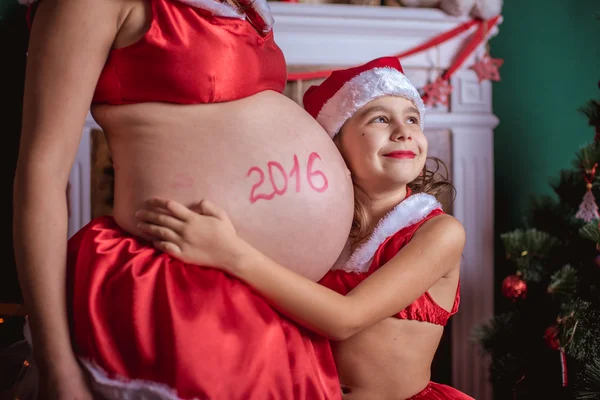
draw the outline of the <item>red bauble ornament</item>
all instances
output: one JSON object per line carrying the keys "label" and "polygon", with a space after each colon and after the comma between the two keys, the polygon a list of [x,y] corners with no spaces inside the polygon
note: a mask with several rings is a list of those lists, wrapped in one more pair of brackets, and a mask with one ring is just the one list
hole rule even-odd
{"label": "red bauble ornament", "polygon": [[599,266],[600,268],[600,255],[597,255],[594,260],[594,261],[598,268]]}
{"label": "red bauble ornament", "polygon": [[505,297],[513,301],[520,299],[525,299],[527,292],[527,285],[525,281],[521,279],[519,275],[510,275],[505,278],[502,283],[502,292]]}
{"label": "red bauble ornament", "polygon": [[561,347],[558,338],[558,329],[556,325],[554,325],[547,328],[544,334],[544,339],[547,345],[553,350],[557,350]]}

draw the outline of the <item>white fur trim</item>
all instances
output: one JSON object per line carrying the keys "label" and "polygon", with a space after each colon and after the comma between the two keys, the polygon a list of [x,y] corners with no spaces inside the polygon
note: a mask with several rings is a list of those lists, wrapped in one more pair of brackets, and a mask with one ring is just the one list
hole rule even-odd
{"label": "white fur trim", "polygon": [[368,70],[359,74],[343,85],[323,106],[317,117],[317,121],[322,125],[329,135],[333,138],[348,119],[357,111],[367,103],[377,98],[388,95],[405,97],[412,101],[420,113],[421,129],[423,129],[423,122],[425,111],[425,106],[418,91],[405,75],[393,68],[387,67],[381,67]]}
{"label": "white fur trim", "polygon": [[[216,0],[176,0],[191,6],[209,11],[214,15],[236,18],[247,18],[247,17],[227,2],[220,2]],[[254,0],[252,6],[258,14],[262,17],[266,24],[263,33],[267,33],[273,28],[274,20],[269,6],[267,0]]]}
{"label": "white fur trim", "polygon": [[263,33],[268,33],[272,28],[274,24],[274,19],[271,12],[270,7],[267,0],[254,0],[253,6],[256,12],[262,17],[266,24],[266,26],[263,31]]}
{"label": "white fur trim", "polygon": [[[89,372],[91,376],[93,389],[97,394],[101,394],[104,398],[118,400],[181,400],[173,389],[167,385],[158,382],[139,380],[129,380],[122,377],[115,379],[109,378],[107,373],[101,367],[89,360],[79,357],[79,360]],[[23,335],[29,345],[33,350],[33,344],[31,338],[31,333],[28,319],[27,317],[23,329]]]}
{"label": "white fur trim", "polygon": [[471,14],[473,17],[480,18],[485,20],[490,19],[502,13],[503,0],[476,0],[474,8],[471,10]]}
{"label": "white fur trim", "polygon": [[408,197],[388,213],[377,225],[367,242],[360,246],[348,257],[346,262],[338,260],[332,269],[340,269],[347,272],[358,273],[364,273],[368,271],[374,255],[382,243],[388,238],[404,228],[420,222],[436,209],[442,209],[441,205],[434,196],[423,193],[418,193]]}
{"label": "white fur trim", "polygon": [[[120,378],[116,379],[109,378],[104,370],[91,361],[79,358],[80,361],[91,374],[92,382],[92,386],[95,393],[100,394],[105,398],[115,400],[182,400],[177,396],[176,391],[167,385],[158,382],[141,380]],[[201,400],[197,398],[193,400]]]}
{"label": "white fur trim", "polygon": [[214,15],[219,16],[244,19],[244,15],[228,3],[224,2],[219,2],[216,0],[176,0],[193,7],[202,9],[210,12]]}

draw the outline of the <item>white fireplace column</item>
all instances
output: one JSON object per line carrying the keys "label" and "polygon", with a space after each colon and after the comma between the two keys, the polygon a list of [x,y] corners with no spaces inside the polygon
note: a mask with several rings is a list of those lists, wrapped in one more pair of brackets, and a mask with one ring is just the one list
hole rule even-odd
{"label": "white fireplace column", "polygon": [[69,238],[91,220],[91,152],[92,148],[91,135],[91,130],[98,127],[91,115],[88,115],[79,145],[74,163],[71,170],[69,178],[69,190],[68,194],[69,200],[69,210],[68,233]]}

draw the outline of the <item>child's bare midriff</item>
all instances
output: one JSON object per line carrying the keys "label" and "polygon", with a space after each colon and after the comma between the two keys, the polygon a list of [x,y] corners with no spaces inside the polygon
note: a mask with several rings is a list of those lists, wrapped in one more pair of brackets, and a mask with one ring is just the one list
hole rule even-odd
{"label": "child's bare midriff", "polygon": [[342,342],[332,343],[332,346],[341,383],[349,392],[343,397],[353,400],[399,400],[406,399],[418,393],[427,386],[430,380],[430,366],[443,333],[442,326],[417,321],[401,320],[391,317]]}

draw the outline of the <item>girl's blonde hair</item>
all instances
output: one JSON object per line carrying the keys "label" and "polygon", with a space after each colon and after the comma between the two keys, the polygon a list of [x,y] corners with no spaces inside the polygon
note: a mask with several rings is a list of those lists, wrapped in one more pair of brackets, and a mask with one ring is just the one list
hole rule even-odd
{"label": "girl's blonde hair", "polygon": [[[426,161],[422,172],[416,179],[407,185],[413,193],[425,193],[430,194],[438,198],[443,194],[450,192],[453,200],[456,192],[454,185],[450,181],[448,177],[448,168],[440,158],[430,157],[426,160],[432,162],[433,166],[429,169]],[[370,211],[369,199],[365,193],[358,187],[354,184],[354,196],[355,200],[353,221],[350,233],[350,242],[352,249],[367,240],[370,235],[372,224]]]}

